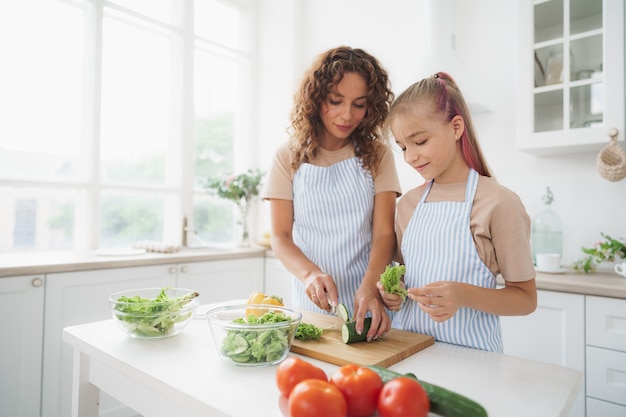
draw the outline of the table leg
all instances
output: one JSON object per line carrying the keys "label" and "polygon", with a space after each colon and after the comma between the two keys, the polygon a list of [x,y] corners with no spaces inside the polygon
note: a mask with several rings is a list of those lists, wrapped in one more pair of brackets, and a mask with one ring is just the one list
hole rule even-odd
{"label": "table leg", "polygon": [[99,417],[99,412],[100,392],[99,388],[89,382],[90,362],[90,357],[79,350],[75,348],[73,355],[73,374],[72,397],[72,417]]}

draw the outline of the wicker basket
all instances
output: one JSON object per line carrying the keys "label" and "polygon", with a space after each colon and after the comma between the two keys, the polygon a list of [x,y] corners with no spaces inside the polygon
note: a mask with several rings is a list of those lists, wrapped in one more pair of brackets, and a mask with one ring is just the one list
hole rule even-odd
{"label": "wicker basket", "polygon": [[626,153],[617,142],[617,130],[613,130],[609,133],[611,136],[611,142],[598,154],[597,161],[597,166],[601,176],[610,181],[618,181],[626,178]]}

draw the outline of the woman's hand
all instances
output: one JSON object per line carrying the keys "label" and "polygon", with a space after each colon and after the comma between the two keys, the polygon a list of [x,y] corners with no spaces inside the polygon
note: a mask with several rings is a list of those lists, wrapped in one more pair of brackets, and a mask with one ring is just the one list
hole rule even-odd
{"label": "woman's hand", "polygon": [[420,288],[412,288],[408,289],[410,299],[419,303],[421,309],[429,315],[434,321],[443,322],[447,320],[453,316],[463,304],[463,287],[469,284],[450,281],[441,281],[428,284]]}
{"label": "woman's hand", "polygon": [[304,284],[306,293],[309,299],[317,306],[323,310],[328,311],[333,311],[338,304],[338,295],[334,280],[329,274],[320,271],[313,273],[307,277]]}
{"label": "woman's hand", "polygon": [[[376,286],[379,292],[379,294],[385,307],[391,311],[399,311],[402,306],[403,302],[402,297],[397,294],[390,294],[385,292],[383,284],[377,281]],[[400,284],[404,287],[404,283]]]}
{"label": "woman's hand", "polygon": [[364,320],[368,312],[371,312],[371,325],[367,335],[367,341],[371,341],[379,338],[385,335],[391,329],[391,321],[385,310],[385,307],[375,288],[367,287],[363,285],[357,290],[354,306],[354,311],[353,320],[357,322],[355,328],[358,334],[362,333],[364,325]]}

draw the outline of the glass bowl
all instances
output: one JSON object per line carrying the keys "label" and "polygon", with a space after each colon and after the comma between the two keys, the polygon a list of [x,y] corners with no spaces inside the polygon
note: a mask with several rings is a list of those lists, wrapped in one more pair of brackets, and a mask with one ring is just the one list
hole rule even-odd
{"label": "glass bowl", "polygon": [[[302,319],[302,314],[298,311],[285,307],[270,305],[256,305],[243,304],[239,305],[217,307],[210,310],[206,314],[215,347],[221,359],[228,363],[240,366],[267,366],[277,364],[287,357],[289,351],[295,335],[296,330]],[[261,322],[269,318],[276,319],[284,319],[287,321]]]}
{"label": "glass bowl", "polygon": [[180,288],[142,288],[117,292],[109,296],[109,300],[113,317],[123,331],[133,338],[140,339],[157,339],[169,337],[176,335],[192,320],[195,311],[199,304],[198,293],[192,290]]}

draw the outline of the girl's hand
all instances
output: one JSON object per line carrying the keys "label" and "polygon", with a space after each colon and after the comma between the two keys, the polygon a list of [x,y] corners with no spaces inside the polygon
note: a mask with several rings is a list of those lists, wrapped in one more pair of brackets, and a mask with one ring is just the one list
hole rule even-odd
{"label": "girl's hand", "polygon": [[338,295],[334,280],[329,274],[321,272],[317,272],[310,275],[305,281],[305,291],[309,299],[317,306],[321,309],[327,311],[331,311],[338,305]]}
{"label": "girl's hand", "polygon": [[[388,310],[393,311],[399,311],[403,303],[401,296],[397,294],[390,294],[385,292],[383,286],[381,282],[377,282],[376,285],[383,303]],[[404,283],[400,284],[404,286]]]}
{"label": "girl's hand", "polygon": [[421,309],[428,314],[434,321],[443,322],[450,318],[463,306],[462,299],[462,288],[465,284],[449,281],[441,281],[428,284],[420,288],[412,288],[408,289],[410,299],[419,303]]}

